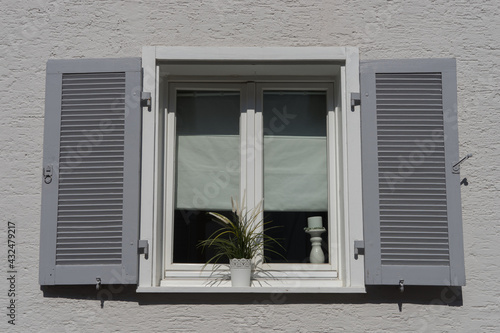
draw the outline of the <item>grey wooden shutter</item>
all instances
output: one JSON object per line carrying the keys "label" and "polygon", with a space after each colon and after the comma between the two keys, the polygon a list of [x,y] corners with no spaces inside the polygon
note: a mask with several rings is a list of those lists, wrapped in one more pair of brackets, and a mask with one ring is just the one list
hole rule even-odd
{"label": "grey wooden shutter", "polygon": [[362,154],[366,285],[397,285],[401,280],[406,285],[465,285],[460,188],[460,175],[453,172],[452,165],[459,160],[458,149],[456,79],[456,65],[454,59],[421,59],[417,60],[386,60],[361,62],[361,87]]}
{"label": "grey wooden shutter", "polygon": [[99,280],[103,284],[137,284],[138,254],[137,248],[139,221],[141,123],[140,95],[141,91],[141,58],[118,59],[49,60],[47,64],[42,193],[40,256],[40,285],[63,285],[96,284]]}

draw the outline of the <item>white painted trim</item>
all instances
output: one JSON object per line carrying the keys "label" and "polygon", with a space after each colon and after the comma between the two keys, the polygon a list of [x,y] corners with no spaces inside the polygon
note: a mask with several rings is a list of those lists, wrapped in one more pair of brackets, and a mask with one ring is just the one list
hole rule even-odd
{"label": "white painted trim", "polygon": [[363,217],[362,192],[361,147],[360,106],[356,107],[354,113],[350,109],[350,93],[360,91],[359,78],[359,54],[357,48],[347,48],[346,71],[346,89],[344,97],[345,104],[344,109],[346,127],[345,125],[346,150],[344,154],[347,158],[347,162],[345,171],[346,179],[346,184],[345,188],[347,192],[345,196],[347,213],[346,234],[345,255],[347,272],[346,277],[346,286],[351,287],[359,287],[364,286],[364,256],[360,256],[356,261],[354,258],[354,240],[363,240]]}
{"label": "white painted trim", "polygon": [[259,126],[255,123],[259,121],[256,117],[255,96],[255,83],[249,82],[247,85],[246,93],[247,98],[246,115],[246,135],[247,133],[246,142],[246,149],[245,153],[247,156],[243,157],[246,170],[246,177],[243,190],[247,192],[241,195],[240,202],[245,194],[245,203],[247,208],[252,209],[256,206],[257,202],[256,199],[259,195],[258,191],[259,187],[256,183],[254,166],[255,160],[259,158],[256,153],[255,146],[259,131]]}
{"label": "white painted trim", "polygon": [[[271,269],[269,264],[254,271],[255,280],[258,280],[290,278],[313,278],[317,279],[320,278],[337,279],[338,276],[336,271],[332,271],[328,265],[321,267],[317,264],[296,264],[296,270],[283,270],[278,268]],[[229,269],[228,264],[219,264],[216,270],[213,264],[209,264],[198,269],[186,270],[168,270],[165,274],[166,280],[173,278],[202,279],[208,279],[223,276],[227,276],[229,273]]]}
{"label": "white painted trim", "polygon": [[[175,195],[175,190],[176,186],[175,182],[176,166],[176,121],[177,100],[176,98],[178,90],[202,90],[211,91],[228,90],[240,93],[240,115],[244,114],[243,106],[245,105],[246,97],[246,92],[245,85],[240,83],[170,83],[168,89],[168,109],[165,127],[166,152],[164,161],[165,175],[163,187],[165,195],[164,203],[166,212],[172,212],[169,214],[165,213],[164,224],[164,239],[166,239],[164,250],[164,261],[163,266],[165,271],[174,270],[199,271],[208,265],[200,264],[182,264],[173,263],[173,249],[174,241],[173,237],[174,233]],[[240,127],[240,146],[242,139]],[[240,126],[242,121],[240,118]]]}
{"label": "white painted trim", "polygon": [[336,294],[341,293],[366,293],[366,289],[363,287],[345,287],[341,286],[335,287],[258,287],[232,287],[229,285],[225,286],[211,287],[202,286],[200,287],[192,286],[181,286],[169,287],[165,286],[157,287],[138,287],[136,291],[138,293],[239,293],[266,294],[271,293],[275,294],[288,293],[326,293]]}
{"label": "white painted trim", "polygon": [[[163,225],[163,212],[164,206],[161,198],[163,198],[163,188],[162,184],[163,174],[162,165],[163,159],[164,143],[156,138],[161,137],[164,129],[162,122],[165,116],[163,104],[166,96],[163,96],[160,90],[160,80],[156,79],[155,94],[151,96],[154,103],[155,117],[155,153],[153,167],[154,165],[154,179],[153,224],[153,241],[151,245],[151,251],[156,251],[156,255],[154,256],[152,261],[153,277],[152,285],[159,285],[163,273],[162,266],[163,268],[162,256],[158,255],[158,251],[164,251]],[[158,79],[160,70],[158,65],[156,68],[156,76]]]}
{"label": "white painted trim", "polygon": [[[251,282],[251,286],[257,289],[273,287],[276,288],[323,288],[342,287],[342,282],[334,278],[323,276],[324,277],[306,278],[290,275],[286,278],[281,277],[257,278],[252,278]],[[181,277],[162,280],[160,287],[186,287],[209,288],[216,289],[230,287],[231,283],[228,275],[223,275],[219,274],[210,278],[191,278]]]}
{"label": "white painted trim", "polygon": [[[159,114],[160,100],[157,94],[161,79],[156,71],[158,63],[170,62],[200,62],[209,65],[213,61],[235,62],[240,61],[286,61],[316,63],[344,63],[340,80],[342,101],[340,108],[336,105],[336,118],[340,122],[336,125],[342,137],[342,149],[337,152],[342,163],[342,175],[337,179],[344,190],[344,195],[336,200],[339,208],[338,217],[346,223],[339,223],[338,237],[339,249],[338,261],[339,287],[299,288],[269,289],[257,288],[261,291],[241,291],[234,288],[227,292],[280,292],[364,292],[364,257],[354,261],[353,250],[353,241],[363,239],[363,224],[362,207],[360,126],[359,106],[354,113],[350,111],[349,100],[351,92],[359,92],[359,51],[355,47],[277,47],[265,48],[167,47],[143,47],[144,90],[152,93],[153,104],[151,112],[143,111],[142,165],[141,186],[141,225],[140,238],[150,241],[150,253],[148,261],[141,255],[139,261],[139,285],[138,292],[215,292],[213,291],[202,291],[198,288],[170,288],[158,287],[160,274],[163,270],[158,263],[165,252],[158,249],[166,242],[156,232],[161,229],[163,220],[158,205],[160,198],[154,186],[160,181],[159,157],[162,147],[158,143],[161,125]],[[249,114],[247,118],[242,120],[241,124],[248,131],[255,131],[249,123]],[[250,181],[255,175],[246,175],[246,182]]]}
{"label": "white painted trim", "polygon": [[[273,272],[279,270],[284,272],[303,271],[311,272],[328,270],[334,272],[337,277],[337,257],[338,248],[334,245],[336,237],[336,231],[338,227],[338,221],[335,217],[336,207],[336,193],[337,191],[335,179],[336,175],[335,164],[335,152],[337,143],[334,136],[329,135],[334,129],[335,122],[333,116],[334,108],[333,91],[334,87],[333,83],[275,83],[257,83],[255,92],[256,96],[256,146],[256,159],[254,167],[255,173],[256,194],[255,201],[260,201],[264,196],[264,173],[263,154],[264,150],[263,117],[263,94],[264,90],[314,90],[326,92],[327,98],[327,112],[325,122],[327,129],[327,143],[328,155],[327,159],[328,167],[328,214],[329,218],[327,230],[329,234],[329,250],[330,263],[319,265],[303,264],[299,263],[281,264],[272,264],[268,265]],[[315,276],[312,272],[311,274],[304,274],[304,277]],[[260,218],[263,218],[265,212],[262,212]]]}
{"label": "white painted trim", "polygon": [[328,195],[328,211],[329,243],[330,263],[334,271],[339,271],[338,253],[339,251],[339,245],[337,241],[339,225],[341,222],[337,215],[338,207],[338,203],[337,201],[339,190],[337,179],[339,171],[337,167],[339,156],[337,155],[338,145],[342,143],[338,139],[336,133],[336,125],[335,102],[334,98],[335,92],[335,86],[338,82],[330,83],[327,92],[327,149]]}
{"label": "white painted trim", "polygon": [[156,46],[156,52],[157,60],[162,61],[213,61],[217,60],[224,61],[313,61],[343,61],[347,59],[347,53],[346,48],[342,47],[170,47]]}
{"label": "white painted trim", "polygon": [[337,115],[340,121],[337,128],[340,132],[338,136],[341,149],[339,160],[338,182],[344,195],[339,196],[338,204],[339,210],[338,217],[341,222],[339,225],[338,243],[339,253],[339,278],[347,285],[350,276],[348,272],[349,270],[348,261],[346,257],[346,240],[348,236],[349,229],[346,222],[349,221],[346,196],[348,191],[347,184],[346,170],[348,165],[347,161],[348,159],[347,155],[348,149],[346,134],[347,130],[346,116],[347,108],[347,102],[344,97],[347,96],[346,87],[346,75],[345,66],[342,66],[340,73],[341,78],[339,83],[341,84],[339,97],[341,102],[336,106],[339,108]]}
{"label": "white painted trim", "polygon": [[173,224],[175,209],[174,203],[175,197],[175,151],[176,121],[175,113],[176,105],[175,90],[174,84],[169,84],[168,89],[165,93],[167,94],[167,107],[165,121],[165,130],[164,134],[165,146],[164,173],[164,178],[163,182],[164,190],[164,207],[165,207],[163,219],[164,229],[164,252],[162,253],[163,257],[163,270],[171,264],[170,259],[173,258],[173,228]]}
{"label": "white painted trim", "polygon": [[[154,228],[153,224],[154,216],[155,191],[151,190],[155,188],[155,181],[154,177],[155,171],[154,167],[156,135],[155,130],[157,127],[156,115],[157,111],[155,102],[153,104],[149,113],[145,107],[142,113],[142,150],[141,173],[141,204],[140,227],[140,239],[149,241],[150,249],[155,249],[154,238]],[[142,55],[143,77],[143,90],[151,93],[152,101],[156,101],[156,62],[155,47],[144,47]],[[139,286],[152,286],[156,285],[154,281],[153,262],[158,254],[151,251],[149,257],[146,261],[144,254],[139,256]]]}

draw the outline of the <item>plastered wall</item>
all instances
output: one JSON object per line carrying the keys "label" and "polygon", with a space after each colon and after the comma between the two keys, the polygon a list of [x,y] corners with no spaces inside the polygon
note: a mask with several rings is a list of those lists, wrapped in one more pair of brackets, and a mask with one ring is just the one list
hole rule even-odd
{"label": "plastered wall", "polygon": [[[0,329],[27,332],[120,331],[235,332],[386,332],[495,332],[500,330],[499,237],[500,204],[499,189],[500,94],[498,88],[500,76],[500,9],[497,1],[381,1],[246,0],[122,1],[3,0],[0,5],[0,173],[0,201],[2,233],[0,237]],[[140,57],[143,45],[191,46],[359,46],[361,59],[447,57],[457,58],[460,154],[473,153],[473,157],[462,166],[462,177],[468,177],[469,187],[462,186],[462,195],[467,286],[462,289],[462,306],[440,305],[457,297],[447,288],[434,290],[429,297],[394,296],[326,295],[161,295],[157,297],[138,297],[133,293],[110,294],[112,299],[101,302],[92,293],[68,291],[67,296],[49,293],[44,297],[38,283],[39,228],[46,60],[53,58]],[[16,283],[16,326],[8,324],[7,221],[16,224],[16,263],[18,272]]]}

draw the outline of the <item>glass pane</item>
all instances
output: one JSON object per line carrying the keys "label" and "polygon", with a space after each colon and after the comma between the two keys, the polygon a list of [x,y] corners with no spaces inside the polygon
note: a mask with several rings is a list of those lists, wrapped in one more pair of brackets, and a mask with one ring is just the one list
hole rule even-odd
{"label": "glass pane", "polygon": [[[263,95],[264,143],[264,214],[266,221],[273,221],[267,226],[275,228],[269,234],[276,238],[280,238],[285,251],[279,251],[287,260],[269,251],[265,253],[274,262],[308,262],[311,248],[310,237],[304,230],[307,225],[307,217],[322,216],[324,228],[328,227],[328,194],[327,157],[326,92],[310,91],[284,91],[265,91]],[[323,243],[327,263],[327,232],[322,235]]]}
{"label": "glass pane", "polygon": [[240,145],[239,130],[240,108],[240,92],[220,91],[178,91],[177,96],[176,121],[176,176],[174,234],[174,262],[183,263],[205,263],[210,257],[210,252],[203,252],[196,246],[199,241],[208,238],[217,226],[208,218],[206,213],[210,211],[226,213],[231,211],[231,196],[236,198],[239,194],[240,166]]}

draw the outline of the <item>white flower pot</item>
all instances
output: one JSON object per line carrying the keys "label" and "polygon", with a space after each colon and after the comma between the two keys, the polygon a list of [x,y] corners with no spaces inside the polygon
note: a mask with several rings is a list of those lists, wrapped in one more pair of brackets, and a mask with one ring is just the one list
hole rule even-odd
{"label": "white flower pot", "polygon": [[233,287],[249,287],[251,282],[251,275],[252,269],[251,271],[252,266],[251,259],[230,259],[230,263],[231,281]]}

